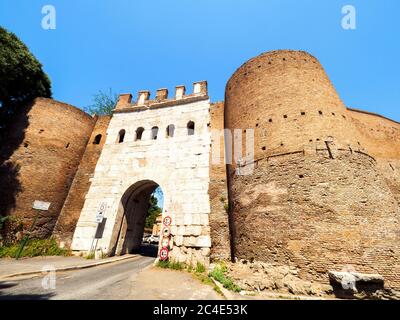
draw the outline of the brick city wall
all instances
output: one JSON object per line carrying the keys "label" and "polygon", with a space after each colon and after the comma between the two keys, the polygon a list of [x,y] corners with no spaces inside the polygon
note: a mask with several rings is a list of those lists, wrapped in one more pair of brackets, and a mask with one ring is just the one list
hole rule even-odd
{"label": "brick city wall", "polygon": [[[252,59],[239,68],[229,81],[226,88],[225,117],[226,126],[231,129],[255,129],[255,162],[245,158],[243,170],[254,163],[254,172],[246,176],[235,175],[238,164],[229,165],[229,186],[234,253],[237,258],[255,259],[300,267],[300,276],[309,280],[328,282],[327,270],[339,270],[351,264],[357,271],[383,274],[389,287],[400,287],[398,275],[400,262],[399,237],[399,204],[390,181],[395,185],[395,173],[390,179],[381,170],[380,158],[385,152],[378,151],[380,141],[372,142],[367,140],[365,132],[368,122],[363,125],[354,122],[353,118],[359,117],[345,107],[318,61],[307,53],[292,51],[275,51]],[[397,168],[398,151],[387,139],[385,143],[394,161],[394,173]],[[386,130],[398,140],[398,125],[394,124]],[[379,125],[374,119],[374,124],[374,130]]]}
{"label": "brick city wall", "polygon": [[61,246],[70,247],[74,230],[82,210],[87,192],[88,192],[97,162],[103,149],[104,144],[106,140],[106,133],[111,117],[109,116],[96,117],[96,122],[75,176],[71,187],[60,214],[53,234]]}
{"label": "brick city wall", "polygon": [[365,146],[369,153],[375,157],[380,171],[384,176],[388,185],[391,189],[400,207],[400,143],[396,143],[396,141],[400,141],[400,123],[383,117],[382,116],[354,109],[349,109],[348,113],[356,127],[361,144]]}
{"label": "brick city wall", "polygon": [[[230,259],[231,255],[230,248],[230,238],[228,212],[227,210],[228,200],[226,176],[226,167],[224,159],[224,153],[225,147],[223,134],[224,126],[224,102],[211,103],[210,113],[211,119],[210,130],[216,134],[211,134],[212,152],[210,155],[210,176],[209,191],[211,211],[210,214],[210,225],[212,245],[211,250],[211,258],[214,260],[225,260]],[[220,156],[213,159],[213,153],[218,153]]]}
{"label": "brick city wall", "polygon": [[[253,259],[298,267],[300,276],[307,280],[328,282],[327,270],[339,270],[350,265],[360,272],[383,274],[388,287],[400,288],[399,212],[400,204],[400,143],[400,124],[378,115],[345,107],[318,60],[305,52],[291,51],[274,51],[251,59],[236,71],[226,86],[225,103],[209,104],[206,82],[194,83],[194,93],[187,95],[183,86],[176,87],[175,98],[169,99],[167,89],[159,89],[154,100],[150,100],[148,91],[140,91],[137,103],[132,106],[130,94],[121,95],[113,117],[93,118],[76,108],[50,99],[37,98],[26,115],[19,118],[1,151],[0,183],[9,187],[0,190],[0,213],[20,217],[26,229],[32,223],[35,212],[31,208],[34,199],[51,202],[50,211],[41,214],[35,234],[43,238],[54,234],[61,244],[69,246],[74,235],[73,250],[89,251],[96,226],[94,216],[101,202],[107,202],[106,224],[99,248],[105,251],[112,249],[116,229],[121,222],[121,200],[132,187],[145,188],[149,194],[158,183],[162,187],[165,199],[164,213],[173,216],[171,259],[191,263],[230,258],[231,253],[237,258]],[[241,130],[244,138],[248,129],[254,129],[254,160],[244,154],[239,170],[251,175],[235,175],[238,164],[228,165],[228,180],[224,158],[224,141],[211,133],[225,128]],[[189,120],[195,121],[196,135],[188,136],[186,127]],[[166,137],[164,130],[171,124],[175,125],[175,137]],[[142,140],[136,142],[136,131],[141,125],[145,129]],[[151,134],[153,126],[159,126],[159,137],[152,141]],[[116,142],[122,128],[126,130],[124,143]],[[220,153],[221,162],[214,163],[214,152]],[[148,194],[136,195],[146,203]],[[99,134],[103,135],[99,144],[93,143]],[[247,151],[245,141],[241,147]]]}
{"label": "brick city wall", "polygon": [[[22,113],[14,123],[12,127],[11,134],[8,138],[8,146],[4,146],[2,153],[8,153],[8,158],[2,166],[7,164],[19,168],[14,174],[19,191],[15,193],[14,205],[7,205],[13,200],[8,197],[5,204],[4,198],[0,199],[2,211],[21,219],[25,230],[29,228],[33,221],[36,212],[31,207],[35,199],[51,203],[49,210],[41,213],[36,225],[34,236],[41,238],[45,238],[50,236],[60,212],[81,159],[94,124],[94,119],[82,111],[72,106],[51,99],[37,98],[27,110],[27,114]],[[11,152],[3,151],[13,145],[13,141],[18,141],[16,149]],[[6,185],[8,190],[12,187],[9,181],[1,181],[0,185]]]}

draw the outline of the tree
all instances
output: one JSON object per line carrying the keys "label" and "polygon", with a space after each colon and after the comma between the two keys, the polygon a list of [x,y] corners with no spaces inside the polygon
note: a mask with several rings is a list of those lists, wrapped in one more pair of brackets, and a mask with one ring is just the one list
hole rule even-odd
{"label": "tree", "polygon": [[155,223],[157,218],[162,211],[162,208],[159,207],[157,198],[153,195],[151,195],[150,200],[150,206],[148,210],[148,213],[146,217],[145,228],[152,228]]}
{"label": "tree", "polygon": [[44,97],[51,98],[52,94],[51,89],[51,83],[49,78],[42,68],[41,64],[33,55],[25,44],[14,34],[1,27],[0,28],[0,129],[4,129],[14,116],[26,103],[31,101],[37,97]]}
{"label": "tree", "polygon": [[104,115],[112,115],[112,112],[116,105],[118,99],[118,95],[114,93],[110,88],[108,93],[100,90],[98,93],[93,96],[93,103],[89,106],[85,108],[85,111],[91,114]]}

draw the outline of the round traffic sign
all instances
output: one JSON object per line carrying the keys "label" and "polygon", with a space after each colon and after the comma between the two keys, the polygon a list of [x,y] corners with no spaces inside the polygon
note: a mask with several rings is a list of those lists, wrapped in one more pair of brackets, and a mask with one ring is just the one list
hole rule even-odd
{"label": "round traffic sign", "polygon": [[169,246],[170,239],[168,238],[163,238],[162,241],[161,246],[162,244],[162,248],[168,248]]}
{"label": "round traffic sign", "polygon": [[165,226],[170,226],[172,222],[172,218],[169,216],[168,216],[164,218],[163,223]]}
{"label": "round traffic sign", "polygon": [[159,255],[161,260],[164,261],[168,259],[169,252],[167,248],[164,248],[160,250],[160,254]]}
{"label": "round traffic sign", "polygon": [[166,238],[170,236],[171,232],[169,227],[165,227],[162,229],[162,233],[163,237],[167,237]]}

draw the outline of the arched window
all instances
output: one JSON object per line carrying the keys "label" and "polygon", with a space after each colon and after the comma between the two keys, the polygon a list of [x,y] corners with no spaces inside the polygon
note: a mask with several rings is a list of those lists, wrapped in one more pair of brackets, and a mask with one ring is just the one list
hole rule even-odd
{"label": "arched window", "polygon": [[138,129],[137,127],[136,134],[136,141],[141,140],[142,140],[142,136],[144,131],[144,128],[143,127],[139,127]]}
{"label": "arched window", "polygon": [[158,135],[159,128],[157,127],[153,127],[151,130],[151,136],[152,140],[156,140]]}
{"label": "arched window", "polygon": [[118,143],[123,143],[124,141],[126,131],[123,129],[121,130],[120,130],[118,138]]}
{"label": "arched window", "polygon": [[195,123],[193,121],[189,121],[187,125],[188,135],[194,135],[195,131]]}
{"label": "arched window", "polygon": [[97,136],[96,134],[95,140],[94,138],[93,144],[98,145],[100,144],[102,137],[101,133],[100,135],[99,133]]}
{"label": "arched window", "polygon": [[172,123],[171,125],[168,125],[166,131],[166,136],[169,137],[174,137],[175,127]]}

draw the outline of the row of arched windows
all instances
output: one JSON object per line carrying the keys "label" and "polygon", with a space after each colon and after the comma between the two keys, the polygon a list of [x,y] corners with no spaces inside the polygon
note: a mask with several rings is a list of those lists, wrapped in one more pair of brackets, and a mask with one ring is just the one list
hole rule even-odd
{"label": "row of arched windows", "polygon": [[[166,138],[170,138],[174,137],[175,131],[175,125],[171,124],[167,126],[166,131]],[[187,133],[189,136],[194,135],[195,131],[195,124],[192,120],[187,123]],[[157,140],[157,139],[159,135],[159,127],[155,126],[151,128],[151,140]],[[136,136],[135,141],[139,141],[142,140],[143,134],[145,130],[143,127],[140,127],[136,129]],[[127,130],[123,129],[119,131],[117,142],[120,143],[124,142],[126,131]]]}

